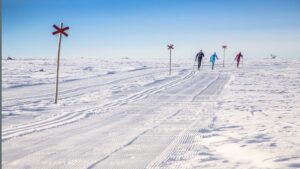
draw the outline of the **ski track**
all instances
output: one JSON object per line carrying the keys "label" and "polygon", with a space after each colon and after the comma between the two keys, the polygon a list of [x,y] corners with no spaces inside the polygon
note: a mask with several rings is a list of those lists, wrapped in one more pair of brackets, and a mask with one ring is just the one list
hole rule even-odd
{"label": "ski track", "polygon": [[[123,144],[117,143],[110,143],[116,147],[96,158],[86,160],[74,160],[69,165],[69,162],[59,167],[53,162],[53,167],[48,166],[44,168],[86,168],[90,169],[95,168],[120,168],[120,164],[115,164],[111,162],[120,155],[124,161],[126,158],[121,155],[129,148],[148,138],[155,131],[160,130],[180,119],[185,119],[180,126],[173,129],[175,134],[156,134],[157,139],[162,142],[159,146],[150,153],[151,158],[140,162],[139,160],[131,161],[129,158],[128,163],[132,162],[131,168],[168,168],[166,164],[172,158],[172,154],[177,153],[183,153],[189,150],[187,149],[182,152],[177,152],[176,147],[192,141],[195,134],[200,129],[197,124],[201,123],[200,127],[212,127],[215,120],[212,109],[207,109],[205,104],[214,104],[213,100],[219,93],[228,79],[227,75],[221,74],[203,74],[192,71],[184,76],[173,80],[162,85],[143,90],[112,102],[97,106],[82,109],[74,113],[65,112],[52,117],[21,125],[13,126],[2,131],[2,142],[15,138],[17,139],[25,135],[38,132],[68,124],[84,119],[89,116],[96,114],[100,115],[111,110],[117,109],[123,106],[134,104],[134,102],[150,100],[157,98],[166,97],[166,100],[156,104],[152,107],[148,108],[146,112],[156,112],[162,108],[169,109],[176,108],[174,112],[166,113],[160,117],[158,122],[150,123],[151,125],[138,129],[138,132],[131,134]],[[132,123],[129,121],[139,121],[138,118],[147,119],[147,113],[141,114],[137,114],[143,116],[136,116],[133,114],[123,114],[121,110],[107,117],[112,118],[119,118],[124,120],[107,125],[102,129],[103,133],[116,125],[120,126]],[[29,152],[26,156],[21,156],[12,161],[3,163],[7,166],[13,167],[18,161],[26,159],[32,161],[29,156],[38,154],[43,151],[47,151],[48,148]],[[96,147],[99,142],[87,142],[88,147]],[[85,148],[83,154],[90,153],[90,149]],[[202,124],[202,122],[208,119],[209,124]],[[71,154],[77,149],[67,151]],[[199,111],[195,112],[196,107],[200,107]],[[155,114],[150,114],[155,120]],[[197,87],[201,84],[201,88]],[[76,136],[80,136],[79,132]]]}
{"label": "ski track", "polygon": [[[83,94],[85,90],[93,88],[94,92],[96,89],[97,91],[100,86],[110,85],[124,81],[137,78],[143,77],[149,75],[151,75],[156,72],[157,71],[153,72],[147,73],[140,75],[135,75],[128,77],[115,80],[114,80],[100,84],[90,85],[86,85],[83,87],[77,87],[70,89],[59,91],[60,97],[58,98],[63,99],[71,97],[75,97],[81,94],[82,92]],[[3,103],[10,102],[16,103],[17,100],[17,104],[26,104],[34,102],[34,101],[31,100],[37,98],[40,100],[42,100],[46,98],[52,97],[54,95],[51,93],[47,93],[49,94],[36,95],[28,97],[18,98],[11,98],[5,99],[4,98]],[[8,107],[13,106],[16,104],[7,105],[6,104],[4,105]],[[98,77],[92,77],[95,79],[101,79]],[[70,96],[67,94],[73,94],[71,93],[76,93]],[[81,80],[78,81],[82,81],[82,78]]]}
{"label": "ski track", "polygon": [[[122,99],[106,104],[102,107],[103,106],[90,109],[85,109],[75,113],[65,113],[55,116],[52,118],[35,122],[29,124],[21,125],[7,129],[2,130],[2,141],[4,141],[17,136],[23,136],[23,135],[51,128],[60,126],[74,122],[86,117],[87,115],[91,114],[95,114],[101,112],[105,110],[110,109],[136,101],[140,99],[143,99],[162,90],[178,85],[192,77],[193,77],[194,73],[195,72],[192,72],[182,78],[178,79],[159,87],[155,87],[150,89],[145,90],[141,92],[128,97],[129,98]],[[102,108],[103,109],[102,111],[98,110]]]}
{"label": "ski track", "polygon": [[[202,109],[196,113],[189,108],[193,106],[196,107],[201,106],[201,102],[190,102],[180,102],[185,104],[183,111],[187,111],[188,108],[189,112],[188,117],[192,117],[196,115],[196,120],[194,119],[191,120],[191,124],[187,123],[186,125],[178,135],[174,135],[164,136],[172,138],[175,136],[175,140],[173,142],[169,142],[166,146],[165,151],[160,154],[157,158],[159,162],[150,162],[150,164],[153,163],[153,166],[148,168],[161,168],[160,164],[162,159],[168,159],[173,154],[177,146],[184,143],[189,142],[192,138],[191,133],[191,127],[198,129],[200,129],[195,127],[195,124],[200,123],[206,119],[212,119],[212,123],[208,126],[212,127],[215,120],[211,109],[209,110]],[[148,132],[157,128],[172,118],[180,113],[180,111],[175,113],[168,117],[159,124],[148,129],[142,132],[131,140],[126,144],[116,149],[104,157],[87,167],[88,169],[97,168],[118,168],[122,166],[117,167],[117,166],[113,167],[109,165],[103,164],[101,167],[101,162],[107,160],[112,156],[119,152],[123,149],[135,142],[135,141]],[[219,73],[216,77],[209,81],[207,85],[200,89],[201,92],[197,94],[198,97],[200,93],[210,90],[209,88],[210,86],[220,79]],[[219,84],[215,86],[217,90],[209,96],[212,97],[222,90],[223,83],[219,83]],[[183,93],[192,91],[190,90],[198,85],[197,84],[189,86],[191,87],[181,90]],[[131,168],[143,168],[147,167],[147,163],[142,166],[131,166]],[[208,78],[203,78],[201,82],[205,82]],[[222,78],[222,81],[227,81],[229,78]],[[106,162],[106,164],[111,164],[112,163]],[[211,114],[207,114],[208,110]],[[195,100],[195,95],[192,99]],[[100,166],[96,166],[99,165],[100,163]]]}
{"label": "ski track", "polygon": [[165,122],[171,118],[177,115],[180,111],[180,110],[176,112],[165,119],[160,123],[148,129],[147,129],[139,134],[127,143],[124,145],[118,148],[112,152],[110,154],[99,160],[87,167],[87,169],[91,169],[95,167],[95,166],[103,161],[108,158],[115,153],[117,153],[119,151],[132,144],[143,135],[147,133],[149,131],[154,129],[158,127]]}
{"label": "ski track", "polygon": [[[213,110],[213,107],[215,103],[214,98],[222,91],[223,87],[228,79],[227,75],[221,79],[219,74],[217,77],[202,90],[198,94],[193,97],[193,101],[190,103],[198,106],[200,101],[197,101],[197,97],[204,93],[208,92],[210,95],[204,95],[206,100],[204,102],[202,97],[200,104],[202,104],[201,113],[196,113],[196,120],[195,120],[179,134],[179,135],[162,153],[151,162],[149,164],[146,168],[149,169],[159,169],[157,168],[164,169],[170,168],[179,169],[184,167],[177,161],[185,161],[185,154],[189,154],[187,153],[194,148],[193,140],[197,136],[205,137],[200,131],[206,131],[210,128],[213,128],[216,120]],[[190,166],[186,166],[183,168],[195,168]],[[214,90],[208,89],[213,86]],[[219,84],[215,82],[220,81]],[[188,156],[191,157],[191,155]]]}

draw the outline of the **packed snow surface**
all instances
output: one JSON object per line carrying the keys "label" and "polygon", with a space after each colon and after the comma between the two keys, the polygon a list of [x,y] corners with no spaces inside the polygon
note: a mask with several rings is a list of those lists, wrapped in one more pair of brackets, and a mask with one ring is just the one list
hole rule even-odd
{"label": "packed snow surface", "polygon": [[139,169],[143,168],[186,169],[216,169],[220,168],[265,169],[300,168],[300,60],[268,60],[244,61],[238,70],[232,63],[225,66],[216,65],[214,71],[210,70],[207,59],[199,72],[191,63],[183,60],[174,60],[172,74],[169,73],[167,60],[136,61],[126,58],[117,60],[85,59],[62,60],[59,89],[59,103],[54,105],[55,81],[55,60],[2,60],[2,167],[9,169],[31,168],[36,169],[103,169],[118,168]]}

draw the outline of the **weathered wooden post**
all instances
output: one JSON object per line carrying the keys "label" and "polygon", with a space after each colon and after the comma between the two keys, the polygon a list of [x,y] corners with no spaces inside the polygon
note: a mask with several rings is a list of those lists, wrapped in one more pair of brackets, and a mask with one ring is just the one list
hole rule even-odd
{"label": "weathered wooden post", "polygon": [[61,22],[60,27],[59,27],[55,25],[52,26],[57,30],[51,33],[54,35],[59,34],[58,47],[57,63],[56,80],[56,85],[55,100],[55,104],[57,104],[58,98],[58,90],[59,76],[60,54],[61,44],[62,34],[67,37],[68,37],[68,35],[65,31],[69,29],[69,27],[67,27],[63,28],[63,22],[62,24]]}
{"label": "weathered wooden post", "polygon": [[170,49],[170,57],[169,70],[169,75],[171,75],[171,61],[172,49],[174,49],[174,45],[173,44],[168,44],[170,45],[167,45],[169,51]]}
{"label": "weathered wooden post", "polygon": [[225,51],[227,47],[228,46],[224,45],[222,46],[223,50],[223,67],[225,67]]}

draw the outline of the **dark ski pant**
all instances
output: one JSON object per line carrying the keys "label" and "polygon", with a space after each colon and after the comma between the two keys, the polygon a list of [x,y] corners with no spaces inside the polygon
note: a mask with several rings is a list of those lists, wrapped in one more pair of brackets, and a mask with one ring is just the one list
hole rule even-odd
{"label": "dark ski pant", "polygon": [[214,68],[214,64],[216,63],[212,62],[212,71]]}
{"label": "dark ski pant", "polygon": [[198,60],[198,70],[199,70],[201,65],[202,59],[203,58],[199,59]]}

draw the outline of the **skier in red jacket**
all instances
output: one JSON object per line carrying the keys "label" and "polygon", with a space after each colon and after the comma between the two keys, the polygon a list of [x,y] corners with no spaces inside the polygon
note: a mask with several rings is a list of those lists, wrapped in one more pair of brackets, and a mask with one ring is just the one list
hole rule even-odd
{"label": "skier in red jacket", "polygon": [[243,56],[240,51],[236,56],[235,59],[237,62],[237,67],[238,69],[241,57],[243,57]]}

